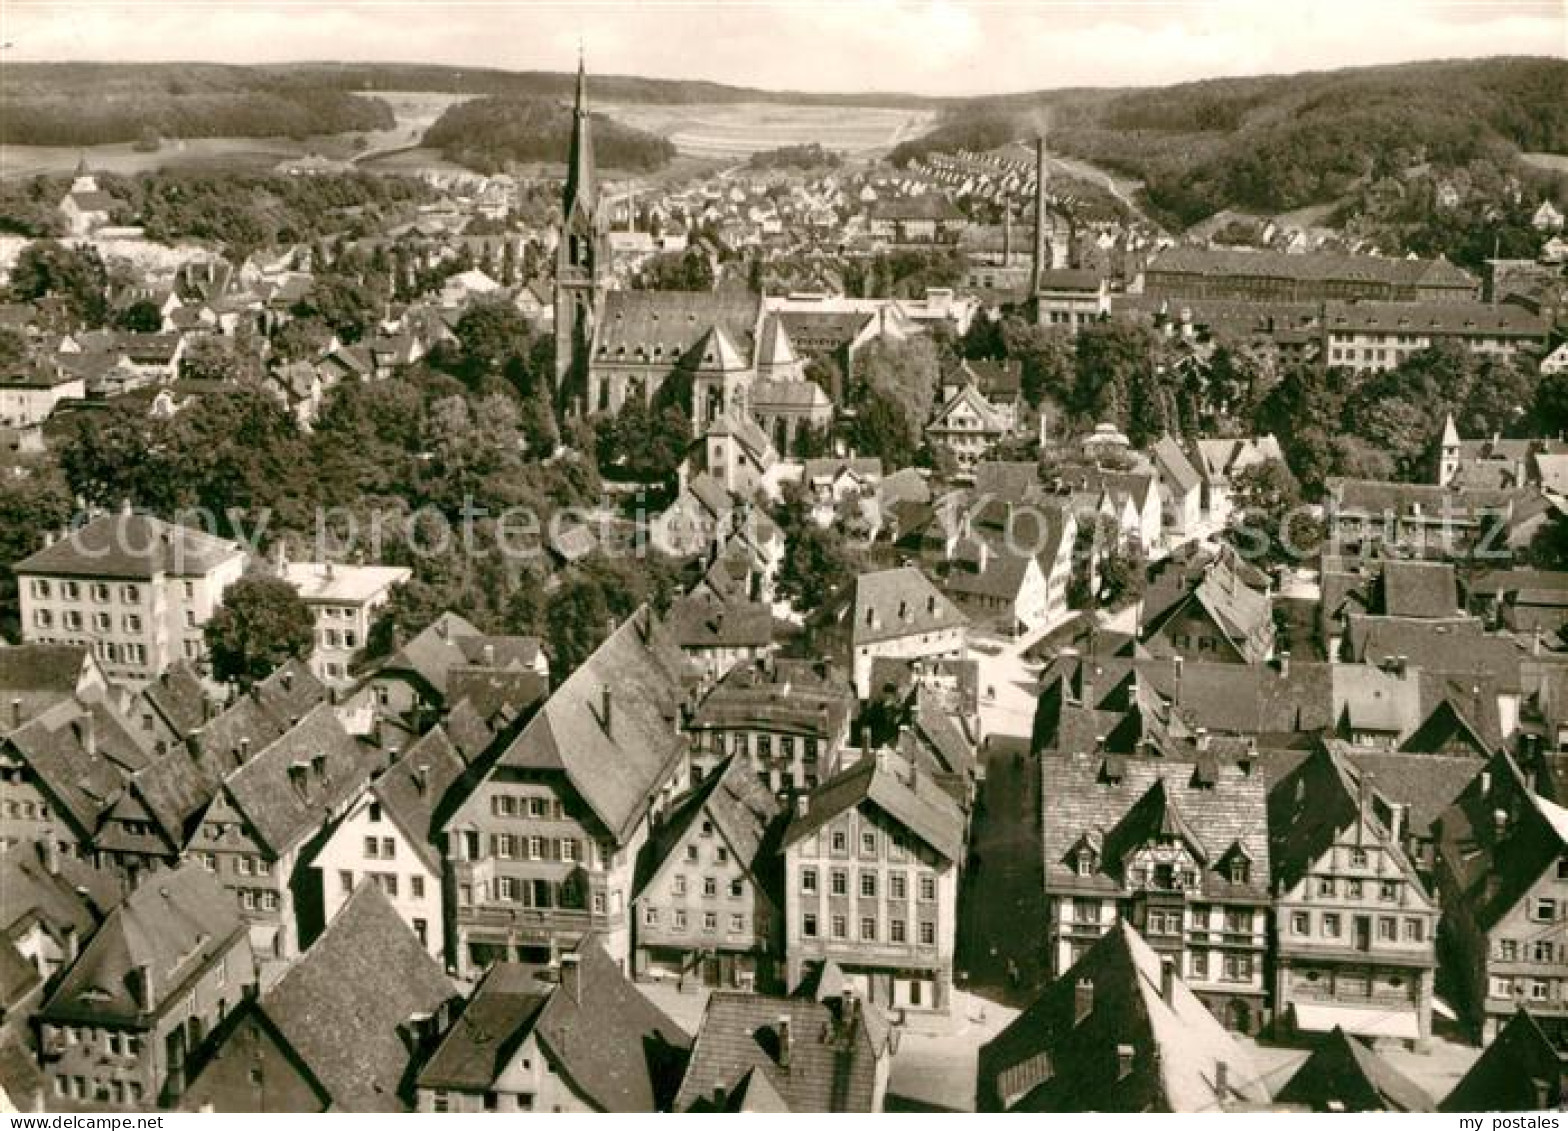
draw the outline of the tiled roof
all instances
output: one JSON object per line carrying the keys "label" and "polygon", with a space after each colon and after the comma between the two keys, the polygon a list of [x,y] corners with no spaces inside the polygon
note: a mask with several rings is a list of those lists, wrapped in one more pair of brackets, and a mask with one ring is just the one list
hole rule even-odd
{"label": "tiled roof", "polygon": [[439,830],[434,817],[447,792],[462,775],[466,764],[448,738],[443,726],[438,724],[415,743],[372,784],[371,789],[390,817],[406,835],[428,868],[439,876],[443,865],[436,847]]}
{"label": "tiled roof", "polygon": [[877,1110],[878,1063],[891,1055],[890,1030],[876,1005],[839,996],[822,1001],[799,997],[784,998],[721,991],[711,994],[692,1052],[690,1064],[673,1108],[678,1113],[776,1109],[804,1113],[869,1112]]}
{"label": "tiled roof", "polygon": [[1424,671],[1460,676],[1484,675],[1492,678],[1501,690],[1517,692],[1521,689],[1521,664],[1529,658],[1528,646],[1506,635],[1488,634],[1478,620],[1428,621],[1353,615],[1348,618],[1347,642],[1350,658],[1366,664],[1381,665],[1402,656],[1409,666]]}
{"label": "tiled roof", "polygon": [[1326,252],[1295,253],[1191,247],[1174,247],[1164,251],[1148,264],[1146,272],[1317,280],[1372,281],[1394,284],[1458,287],[1475,288],[1475,279],[1444,259],[1428,260],[1338,254]]}
{"label": "tiled roof", "polygon": [[605,295],[603,312],[597,324],[592,349],[595,362],[675,365],[679,363],[701,365],[701,356],[691,356],[715,327],[721,328],[736,357],[744,362],[752,356],[760,308],[758,296],[742,291],[693,292],[612,290]]}
{"label": "tiled roof", "polygon": [[0,856],[0,933],[19,937],[24,933],[18,925],[35,918],[56,942],[63,944],[67,931],[74,931],[78,940],[86,939],[96,922],[93,900],[85,885],[78,891],[76,871],[88,867],[76,861],[58,861],[53,872],[48,866],[37,842],[22,841]]}
{"label": "tiled roof", "polygon": [[[981,1111],[1032,1111],[1215,1112],[1233,1103],[1258,1104],[1269,1097],[1247,1054],[1179,977],[1174,977],[1170,1001],[1162,995],[1161,959],[1124,919],[1103,936],[1067,973],[1053,983],[1027,1009],[979,1051],[978,1098]],[[1223,1063],[1228,1080],[1225,1094],[1218,1093],[1218,1073]],[[1087,1015],[1078,1017],[1079,999],[1086,999]],[[1123,1071],[1124,1050],[1132,1059]]]}
{"label": "tiled roof", "polygon": [[1454,568],[1450,563],[1389,560],[1383,564],[1381,577],[1382,612],[1389,616],[1417,618],[1451,618],[1459,615],[1457,600],[1458,584]]}
{"label": "tiled roof", "polygon": [[778,660],[769,669],[767,662],[740,664],[730,670],[703,698],[693,713],[690,724],[693,729],[764,728],[775,732],[814,736],[822,740],[841,731],[854,708],[854,691],[847,683],[831,680],[806,661]]}
{"label": "tiled roof", "polygon": [[1519,1112],[1541,1110],[1543,1095],[1548,1109],[1568,1103],[1568,1029],[1559,1017],[1533,1015],[1521,1006],[1439,1106],[1443,1112]]}
{"label": "tiled roof", "polygon": [[[628,834],[645,811],[651,796],[675,769],[686,749],[676,726],[676,713],[682,700],[686,662],[650,609],[643,607],[636,611],[558,688],[499,757],[499,765],[518,768],[563,770],[606,829],[618,839]],[[603,708],[605,693],[609,693],[612,713],[607,726]]]}
{"label": "tiled roof", "polygon": [[855,646],[959,627],[967,623],[962,613],[915,567],[903,567],[859,575],[855,584],[854,618],[852,633]]}
{"label": "tiled roof", "polygon": [[343,727],[330,704],[322,704],[227,777],[223,788],[266,848],[278,857],[319,828],[329,813],[355,796],[368,783],[372,761]]}
{"label": "tiled roof", "polygon": [[[1544,806],[1551,804],[1535,795],[1511,755],[1499,752],[1464,790],[1439,820],[1439,845],[1444,868],[1451,874],[1456,888],[1479,932],[1485,933],[1512,911],[1525,892],[1568,851],[1568,830],[1556,826]],[[1495,819],[1499,810],[1506,816],[1502,823]]]}
{"label": "tiled roof", "polygon": [[1184,493],[1196,490],[1201,484],[1201,477],[1179,444],[1166,433],[1154,442],[1151,448],[1151,454],[1160,473],[1179,491]]}
{"label": "tiled roof", "polygon": [[330,1106],[343,1112],[402,1111],[401,1094],[412,1055],[400,1028],[417,1015],[430,1014],[455,994],[449,980],[375,884],[360,884],[323,934],[262,999],[259,1006],[293,1052],[330,1097]]}
{"label": "tiled roof", "polygon": [[[135,1023],[147,1016],[130,993],[131,973],[136,966],[147,966],[153,1013],[182,1005],[182,994],[202,970],[227,953],[246,930],[234,899],[201,864],[191,861],[149,877],[112,911],[49,996],[40,1014],[54,1021],[102,1024],[109,1022]],[[247,979],[248,971],[238,969],[230,972],[241,984]]]}
{"label": "tiled roof", "polygon": [[540,968],[513,962],[498,962],[490,967],[418,1076],[419,1088],[478,1092],[490,1090],[530,1032],[554,985],[539,978]]}
{"label": "tiled roof", "polygon": [[183,739],[206,723],[209,702],[199,678],[189,664],[182,659],[175,662],[142,690],[142,695],[156,710],[177,736]]}
{"label": "tiled roof", "polygon": [[1505,303],[1495,304],[1475,302],[1433,302],[1421,303],[1357,301],[1325,303],[1323,319],[1325,329],[1330,333],[1398,332],[1404,334],[1445,335],[1483,335],[1544,339],[1548,329],[1547,320],[1523,307]]}
{"label": "tiled roof", "polygon": [[812,833],[842,813],[867,803],[876,807],[947,860],[956,863],[962,859],[965,831],[964,815],[954,800],[930,777],[890,751],[868,755],[819,786],[809,796],[805,812],[795,812],[784,834],[784,844],[789,845]]}
{"label": "tiled roof", "polygon": [[5,739],[33,773],[57,807],[68,817],[80,836],[89,841],[129,775],[147,764],[151,757],[125,727],[119,715],[100,702],[85,704],[65,699],[11,733]]}
{"label": "tiled roof", "polygon": [[147,580],[160,573],[176,576],[200,576],[242,552],[236,543],[140,514],[106,514],[95,518],[14,566],[18,574],[136,579]]}
{"label": "tiled roof", "polygon": [[748,871],[770,897],[778,900],[771,852],[764,856],[763,845],[773,831],[781,810],[775,797],[763,786],[744,755],[732,755],[687,794],[674,802],[658,830],[651,836],[638,860],[636,897],[655,879],[673,852],[684,843],[691,828],[699,818],[709,819],[732,853],[737,864]]}
{"label": "tiled roof", "polygon": [[773,620],[770,608],[763,603],[743,600],[726,601],[704,596],[687,596],[674,602],[665,615],[664,622],[673,640],[682,648],[765,648],[773,641]]}
{"label": "tiled roof", "polygon": [[677,1024],[638,990],[603,949],[595,936],[589,935],[576,950],[580,966],[573,991],[570,979],[565,975],[535,1019],[534,1032],[558,1072],[597,1109],[608,1112],[647,1112],[665,1110],[674,1098],[690,1047],[690,1039]]}
{"label": "tiled roof", "polygon": [[[1200,863],[1198,881],[1204,897],[1267,899],[1269,871],[1268,820],[1264,774],[1218,757],[1209,762],[1162,758],[1126,757],[1098,752],[1042,756],[1043,806],[1043,854],[1046,885],[1051,889],[1113,892],[1123,889],[1122,858],[1163,821],[1180,827]],[[1105,847],[1091,876],[1077,875],[1072,850],[1087,836],[1101,838]],[[1248,882],[1236,885],[1221,865],[1231,848],[1239,845],[1252,864]]]}
{"label": "tiled roof", "polygon": [[1304,1105],[1315,1112],[1359,1112],[1368,1111],[1429,1112],[1435,1109],[1434,1101],[1421,1087],[1393,1067],[1389,1062],[1358,1039],[1337,1026],[1318,1045],[1274,1098],[1278,1104]]}

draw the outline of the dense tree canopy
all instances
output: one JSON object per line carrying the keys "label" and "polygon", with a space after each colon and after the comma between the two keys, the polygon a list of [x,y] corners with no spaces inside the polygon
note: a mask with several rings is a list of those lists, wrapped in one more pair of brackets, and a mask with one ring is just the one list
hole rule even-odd
{"label": "dense tree canopy", "polygon": [[314,616],[293,586],[276,577],[248,577],[235,582],[224,592],[223,601],[203,630],[214,677],[220,681],[246,687],[265,678],[288,660],[308,656],[314,644]]}

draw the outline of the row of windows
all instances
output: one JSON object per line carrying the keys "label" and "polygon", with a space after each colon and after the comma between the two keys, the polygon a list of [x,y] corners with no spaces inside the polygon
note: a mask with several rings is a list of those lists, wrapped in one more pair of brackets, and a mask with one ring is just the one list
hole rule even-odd
{"label": "row of windows", "polygon": [[396,839],[392,837],[365,836],[363,840],[363,854],[366,859],[382,859],[391,860],[396,858]]}
{"label": "row of windows", "polygon": [[[863,942],[879,942],[879,922],[876,916],[861,916],[859,922],[859,932],[857,940]],[[834,914],[829,917],[830,939],[837,941],[848,941],[848,917],[842,914]],[[893,918],[888,924],[887,941],[897,944],[907,943],[907,921]],[[818,914],[807,912],[802,915],[801,932],[803,937],[813,939],[820,937]],[[935,923],[930,921],[921,921],[917,926],[920,946],[935,946]]]}
{"label": "row of windows", "polygon": [[356,631],[351,629],[340,630],[335,628],[325,628],[320,631],[318,635],[321,646],[327,648],[342,648],[353,649],[358,647],[358,635]]}
{"label": "row of windows", "polygon": [[[689,842],[685,847],[684,857],[686,862],[694,864],[701,862],[701,851],[699,845]],[[723,864],[728,863],[730,859],[730,853],[728,847],[724,845],[715,845],[713,851],[713,858],[716,863]]]}
{"label": "row of windows", "polygon": [[1547,979],[1515,979],[1493,976],[1491,980],[1489,996],[1495,998],[1515,998],[1526,997],[1535,1002],[1547,1002],[1551,1000],[1551,981]]}
{"label": "row of windows", "polygon": [[[271,862],[256,854],[235,854],[232,858],[232,866],[234,874],[244,876],[271,876],[274,867]],[[211,852],[196,853],[197,858],[208,871],[216,874],[218,870],[218,859],[216,854]]]}
{"label": "row of windows", "polygon": [[53,1078],[53,1089],[55,1096],[62,1098],[89,1099],[111,1104],[140,1103],[143,1097],[143,1086],[137,1081],[128,1082],[117,1079],[106,1080],[94,1077],[90,1082],[86,1077],[60,1075]]}
{"label": "row of windows", "polygon": [[[389,897],[398,898],[400,887],[398,875],[393,873],[368,872],[365,877],[376,885]],[[412,898],[423,899],[426,891],[425,877],[413,874],[409,878],[409,893]],[[355,885],[355,873],[348,870],[342,870],[338,873],[340,890],[345,896],[352,893]]]}
{"label": "row of windows", "polygon": [[[1556,961],[1555,954],[1558,945],[1551,939],[1528,940],[1523,944],[1517,939],[1501,939],[1497,945],[1497,958],[1501,961],[1512,962],[1520,960],[1521,955],[1527,955],[1527,961],[1544,964]],[[1564,947],[1564,961],[1568,961],[1568,947]]]}
{"label": "row of windows", "polygon": [[[869,870],[863,870],[858,873],[858,891],[862,898],[873,899],[877,897],[879,872]],[[829,869],[829,895],[846,897],[849,893],[849,874],[847,869]],[[888,899],[903,900],[908,898],[908,878],[906,873],[893,873],[888,876]],[[819,878],[818,869],[814,867],[802,867],[800,875],[802,893],[815,894],[819,892]],[[918,884],[920,900],[929,902],[936,900],[936,881],[933,875],[920,875]]]}
{"label": "row of windows", "polygon": [[276,891],[265,889],[255,889],[243,888],[238,891],[240,905],[244,910],[270,912],[279,910],[280,905],[280,896]]}
{"label": "row of windows", "polygon": [[40,802],[7,800],[4,804],[4,813],[7,818],[30,820],[49,820],[49,808],[46,803]]}
{"label": "row of windows", "polygon": [[521,796],[506,794],[494,794],[492,798],[492,812],[495,816],[562,820],[565,816],[564,806],[558,798],[539,796]]}
{"label": "row of windows", "polygon": [[[1329,897],[1342,896],[1349,899],[1360,899],[1365,898],[1367,881],[1357,878],[1318,877],[1315,887],[1318,896]],[[1400,901],[1402,884],[1396,880],[1376,881],[1378,899],[1382,902],[1396,902]],[[1361,858],[1359,863],[1352,861],[1353,866],[1366,866],[1365,850],[1352,850],[1352,858],[1359,854]]]}
{"label": "row of windows", "polygon": [[[103,1043],[110,1055],[135,1057],[141,1054],[142,1044],[140,1035],[124,1033],[116,1030],[103,1030]],[[100,1033],[96,1028],[88,1026],[60,1026],[56,1031],[60,1033],[67,1046],[84,1045],[94,1045],[98,1043]]]}
{"label": "row of windows", "polygon": [[[729,916],[729,933],[739,934],[747,932],[747,918],[744,914],[734,913]],[[718,912],[706,911],[702,913],[702,932],[707,933],[716,933],[718,929]],[[689,917],[687,910],[678,908],[672,911],[672,925],[676,931],[688,929]],[[645,906],[643,914],[643,924],[652,928],[660,923],[660,910],[652,906]]]}
{"label": "row of windows", "polygon": [[[761,759],[771,759],[774,755],[774,736],[767,733],[758,733],[754,735],[744,731],[720,732],[712,734],[712,751],[722,756],[726,752],[743,755],[753,755]],[[785,735],[778,738],[778,754],[782,760],[793,761],[799,745],[805,763],[817,762],[819,751],[818,739],[811,737],[803,737],[797,742],[796,736]]]}
{"label": "row of windows", "polygon": [[523,836],[516,834],[492,834],[490,838],[491,855],[500,859],[542,861],[577,862],[583,859],[583,843],[576,838],[562,837]]}
{"label": "row of windows", "polygon": [[[112,598],[112,586],[106,583],[96,582],[87,586],[92,601],[101,604],[109,603]],[[55,594],[55,583],[39,578],[31,582],[31,594],[40,599],[49,599]],[[119,586],[120,600],[129,603],[139,603],[142,597],[140,585],[127,583]],[[66,600],[79,600],[81,595],[81,584],[75,581],[58,582],[60,596]],[[185,583],[187,600],[194,596],[194,586],[190,583]]]}
{"label": "row of windows", "polygon": [[1248,983],[1252,981],[1254,973],[1254,955],[1247,953],[1237,953],[1225,952],[1220,955],[1220,962],[1216,964],[1211,961],[1211,953],[1207,951],[1194,951],[1189,959],[1190,976],[1197,980],[1207,980],[1215,976],[1211,971],[1217,970],[1218,980],[1226,982]]}
{"label": "row of windows", "polygon": [[[706,898],[716,898],[718,894],[718,879],[711,876],[702,877],[702,895]],[[683,896],[688,893],[688,877],[682,873],[673,876],[672,885],[673,895]],[[745,894],[745,882],[737,879],[728,883],[728,893],[730,898],[743,898]]]}
{"label": "row of windows", "polygon": [[[86,622],[82,613],[77,610],[66,610],[61,616],[60,621],[63,628],[69,631],[82,631]],[[123,614],[121,618],[122,631],[130,633],[140,633],[143,629],[143,618],[138,614]],[[107,613],[100,612],[92,614],[91,620],[94,630],[100,632],[113,631],[113,617]],[[42,629],[52,629],[55,622],[53,611],[41,608],[34,611],[34,625]]]}
{"label": "row of windows", "polygon": [[[1400,920],[1392,916],[1379,916],[1376,920],[1376,936],[1379,942],[1397,942],[1400,937]],[[1320,934],[1329,939],[1339,939],[1343,932],[1343,920],[1339,913],[1321,913],[1320,924]],[[1403,938],[1405,942],[1420,943],[1426,940],[1425,920],[1412,917],[1403,920]],[[1311,934],[1311,914],[1306,912],[1293,912],[1290,920],[1291,934],[1304,937]]]}

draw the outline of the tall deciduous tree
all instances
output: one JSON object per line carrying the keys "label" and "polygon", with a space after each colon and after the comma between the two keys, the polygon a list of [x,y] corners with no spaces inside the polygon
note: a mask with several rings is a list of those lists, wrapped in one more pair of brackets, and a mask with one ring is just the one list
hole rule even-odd
{"label": "tall deciduous tree", "polygon": [[293,586],[277,577],[244,578],[227,588],[222,603],[208,623],[204,631],[214,678],[243,688],[265,678],[290,659],[302,658],[311,652],[314,638],[314,617]]}

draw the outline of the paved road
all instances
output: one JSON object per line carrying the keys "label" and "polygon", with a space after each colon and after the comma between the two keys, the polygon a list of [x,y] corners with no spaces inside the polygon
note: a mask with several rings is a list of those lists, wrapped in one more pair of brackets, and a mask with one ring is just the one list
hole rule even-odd
{"label": "paved road", "polygon": [[[1040,974],[1041,943],[1044,937],[1043,874],[1039,834],[1039,781],[1036,760],[1024,755],[986,755],[986,776],[971,834],[972,853],[977,861],[963,877],[955,968],[970,990],[993,1001],[1016,1006],[1027,1003]],[[1017,977],[1009,977],[1010,961]]]}

